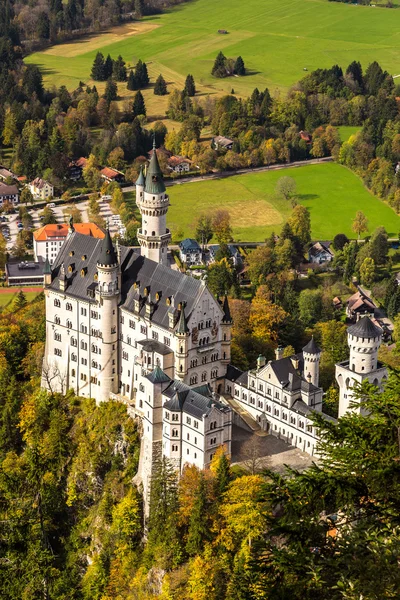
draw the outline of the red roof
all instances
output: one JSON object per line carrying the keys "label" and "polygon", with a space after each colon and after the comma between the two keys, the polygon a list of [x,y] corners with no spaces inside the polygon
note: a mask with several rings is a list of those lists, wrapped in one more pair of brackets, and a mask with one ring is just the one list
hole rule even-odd
{"label": "red roof", "polygon": [[88,159],[84,157],[80,157],[79,159],[74,162],[74,163],[76,166],[84,168],[86,165],[88,161]]}
{"label": "red roof", "polygon": [[[45,241],[52,238],[66,238],[69,230],[69,225],[65,223],[61,224],[52,224],[46,225],[33,232],[33,235],[36,241]],[[75,232],[97,238],[102,240],[105,236],[104,232],[94,223],[74,223]]]}
{"label": "red roof", "polygon": [[109,179],[113,179],[123,174],[122,173],[114,169],[107,167],[105,167],[101,170],[101,174],[105,177]]}

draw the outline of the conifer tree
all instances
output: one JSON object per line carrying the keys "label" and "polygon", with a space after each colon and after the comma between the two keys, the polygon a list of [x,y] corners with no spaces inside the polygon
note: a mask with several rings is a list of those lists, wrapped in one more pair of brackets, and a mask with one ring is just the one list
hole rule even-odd
{"label": "conifer tree", "polygon": [[139,60],[136,65],[135,69],[135,73],[137,84],[139,89],[146,87],[149,83],[149,79],[147,67],[146,63],[139,59]]}
{"label": "conifer tree", "polygon": [[244,76],[246,73],[244,62],[241,56],[240,56],[236,59],[234,69],[234,73],[240,76]]}
{"label": "conifer tree", "polygon": [[217,56],[214,63],[211,74],[216,77],[225,77],[227,73],[226,72],[226,62],[227,60],[223,53],[220,51]]}
{"label": "conifer tree", "polygon": [[129,73],[128,78],[127,89],[131,91],[135,91],[139,88],[138,87],[134,71],[132,69]]}
{"label": "conifer tree", "polygon": [[115,62],[114,60],[113,66],[113,70],[112,74],[115,81],[126,81],[127,77],[127,72],[125,62],[120,54]]}
{"label": "conifer tree", "polygon": [[194,97],[196,93],[195,83],[193,77],[190,73],[186,78],[184,89],[188,97]]}
{"label": "conifer tree", "polygon": [[133,103],[133,114],[134,118],[139,116],[140,115],[146,115],[146,110],[143,96],[141,92],[140,93],[140,89],[135,95]]}
{"label": "conifer tree", "polygon": [[223,495],[227,488],[231,480],[231,474],[230,463],[225,453],[226,452],[222,452],[219,459],[216,469],[216,480],[215,485],[216,493],[219,499]]}
{"label": "conifer tree", "polygon": [[96,81],[103,81],[106,79],[105,74],[105,63],[103,54],[99,51],[96,55],[92,68],[91,74],[91,78]]}
{"label": "conifer tree", "polygon": [[106,59],[105,58],[104,67],[104,80],[108,80],[112,76],[113,72],[113,64],[114,62],[109,53]]}
{"label": "conifer tree", "polygon": [[167,94],[167,86],[165,80],[161,74],[160,74],[155,82],[154,93],[156,95],[162,96]]}
{"label": "conifer tree", "polygon": [[194,556],[202,551],[204,543],[209,536],[209,532],[207,516],[207,504],[206,487],[203,473],[201,473],[198,487],[195,494],[195,499],[192,511],[190,517],[186,549],[189,555]]}
{"label": "conifer tree", "polygon": [[108,103],[117,99],[118,95],[117,85],[110,77],[107,81],[105,92],[103,96]]}
{"label": "conifer tree", "polygon": [[145,9],[144,0],[135,0],[134,6],[135,8],[135,17],[137,18],[141,18],[143,17],[145,13]]}
{"label": "conifer tree", "polygon": [[27,302],[26,297],[23,291],[21,290],[20,289],[15,299],[13,306],[14,310],[18,310],[26,306]]}

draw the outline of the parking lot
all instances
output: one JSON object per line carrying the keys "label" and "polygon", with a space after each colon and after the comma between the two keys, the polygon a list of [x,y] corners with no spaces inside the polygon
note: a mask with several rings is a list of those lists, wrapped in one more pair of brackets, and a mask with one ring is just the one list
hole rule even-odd
{"label": "parking lot", "polygon": [[[88,211],[88,199],[78,203],[56,206],[51,209],[58,223],[63,223],[68,222],[69,216],[69,209],[73,206],[81,211],[82,215],[82,222],[89,222]],[[17,234],[19,230],[18,225],[19,220],[18,211],[16,214],[6,215],[6,221],[0,223],[0,228],[7,241],[7,250],[10,251],[16,243]],[[121,233],[119,229],[119,222],[112,218],[112,212],[108,200],[99,199],[100,215],[103,219],[108,220],[111,234]],[[40,218],[40,214],[43,209],[36,209],[28,207],[28,211],[33,220],[33,230],[39,229],[42,225]]]}

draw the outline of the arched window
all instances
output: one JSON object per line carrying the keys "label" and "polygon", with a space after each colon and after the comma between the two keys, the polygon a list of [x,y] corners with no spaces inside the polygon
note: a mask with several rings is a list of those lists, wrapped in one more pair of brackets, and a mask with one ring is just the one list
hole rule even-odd
{"label": "arched window", "polygon": [[57,298],[55,299],[54,300],[54,306],[59,307],[61,306],[60,300]]}
{"label": "arched window", "polygon": [[59,316],[55,316],[55,320],[54,318],[55,324],[58,324],[59,326],[60,322],[60,318]]}
{"label": "arched window", "polygon": [[70,328],[68,329],[72,328],[72,322],[69,320],[67,320],[66,323],[67,328]]}

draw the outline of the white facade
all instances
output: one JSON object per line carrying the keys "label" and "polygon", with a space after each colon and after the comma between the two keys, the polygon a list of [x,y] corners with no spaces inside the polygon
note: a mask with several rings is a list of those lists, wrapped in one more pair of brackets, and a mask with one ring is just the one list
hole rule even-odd
{"label": "white facade", "polygon": [[34,258],[37,262],[41,257],[44,261],[47,258],[52,266],[66,238],[66,235],[58,237],[53,237],[46,240],[36,240],[34,235],[33,238],[33,242]]}
{"label": "white facade", "polygon": [[380,388],[384,385],[388,376],[387,369],[378,362],[378,351],[381,344],[382,336],[382,330],[371,322],[370,317],[366,316],[360,318],[358,322],[348,328],[348,343],[350,350],[349,360],[344,361],[336,365],[336,378],[339,388],[339,418],[351,409],[362,414],[362,409],[358,404],[358,407],[351,407],[350,404],[356,401],[353,389],[355,383],[361,384],[364,380],[368,380],[372,384]]}
{"label": "white facade", "polygon": [[54,193],[54,187],[48,182],[40,178],[34,178],[36,179],[29,184],[29,188],[32,194],[35,199],[47,200],[53,197]]}

